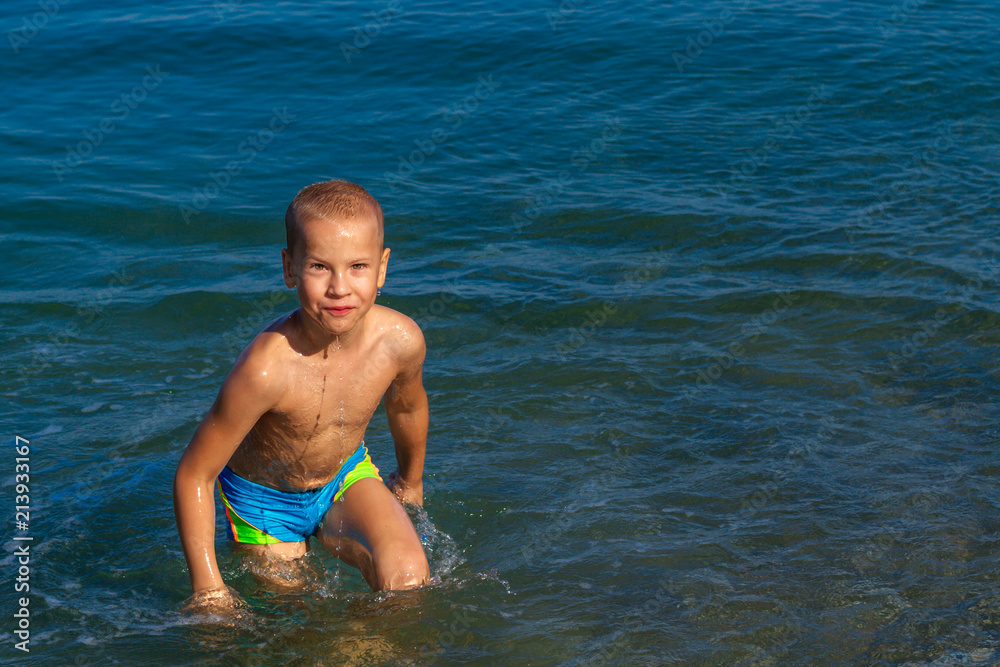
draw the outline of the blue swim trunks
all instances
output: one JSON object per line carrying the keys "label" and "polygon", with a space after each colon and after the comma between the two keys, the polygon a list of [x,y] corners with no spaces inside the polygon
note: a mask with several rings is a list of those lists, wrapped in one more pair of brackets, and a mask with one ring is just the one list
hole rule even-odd
{"label": "blue swim trunks", "polygon": [[228,538],[238,543],[257,544],[269,544],[283,542],[301,542],[316,532],[326,512],[352,484],[368,476],[382,481],[363,443],[343,464],[334,479],[323,487],[301,492],[285,492],[255,483],[236,475],[226,466],[218,476],[217,485],[224,506],[227,519],[226,525]]}

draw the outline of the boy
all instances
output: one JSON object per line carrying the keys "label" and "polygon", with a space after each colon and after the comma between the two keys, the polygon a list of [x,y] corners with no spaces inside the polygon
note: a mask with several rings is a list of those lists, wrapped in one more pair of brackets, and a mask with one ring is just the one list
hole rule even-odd
{"label": "boy", "polygon": [[[257,556],[291,560],[304,555],[313,536],[345,562],[359,568],[373,590],[412,588],[429,580],[428,564],[420,540],[400,501],[422,505],[422,479],[429,411],[421,376],[426,347],[420,329],[409,317],[373,303],[384,281],[390,249],[383,247],[383,214],[377,201],[361,187],[341,180],[307,186],[292,200],[285,217],[287,248],[281,252],[285,285],[297,290],[300,307],[262,331],[241,354],[179,462],[174,482],[175,516],[194,591],[193,606],[232,605],[232,594],[222,581],[215,555],[213,485],[217,485],[225,508],[228,538]],[[398,465],[384,486],[362,442],[370,419],[383,395]]]}

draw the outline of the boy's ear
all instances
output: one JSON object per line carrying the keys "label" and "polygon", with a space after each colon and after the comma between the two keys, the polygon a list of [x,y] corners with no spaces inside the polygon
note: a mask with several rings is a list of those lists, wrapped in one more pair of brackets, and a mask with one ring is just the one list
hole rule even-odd
{"label": "boy's ear", "polygon": [[296,288],[295,276],[292,270],[291,257],[287,249],[282,249],[281,253],[283,270],[283,276],[286,286],[291,289]]}
{"label": "boy's ear", "polygon": [[384,248],[381,256],[378,276],[377,281],[377,287],[380,288],[384,286],[385,279],[386,277],[387,265],[390,253],[390,248]]}

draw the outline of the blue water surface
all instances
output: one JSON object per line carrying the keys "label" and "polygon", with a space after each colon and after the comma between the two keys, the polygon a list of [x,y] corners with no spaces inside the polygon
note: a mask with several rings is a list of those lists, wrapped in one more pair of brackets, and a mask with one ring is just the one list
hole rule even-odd
{"label": "blue water surface", "polygon": [[[0,216],[3,430],[7,459],[0,483],[11,521],[4,547],[6,633],[16,629],[17,536],[30,536],[30,654],[6,641],[0,660],[12,664],[102,664],[963,665],[1000,663],[997,388],[1000,129],[1000,6],[986,0],[643,2],[584,0],[484,2],[88,2],[3,3]],[[440,584],[404,595],[371,594],[358,573],[317,551],[307,558],[316,574],[300,592],[263,591],[217,530],[222,571],[249,603],[237,622],[184,614],[190,584],[172,515],[171,482],[178,459],[239,351],[267,322],[298,305],[279,277],[285,207],[300,187],[332,177],[356,181],[381,201],[392,257],[381,302],[416,319],[428,342],[425,382],[432,404],[423,511],[413,513]],[[30,440],[30,526],[15,524],[15,436]],[[392,470],[393,446],[381,409],[366,435],[377,465]]]}

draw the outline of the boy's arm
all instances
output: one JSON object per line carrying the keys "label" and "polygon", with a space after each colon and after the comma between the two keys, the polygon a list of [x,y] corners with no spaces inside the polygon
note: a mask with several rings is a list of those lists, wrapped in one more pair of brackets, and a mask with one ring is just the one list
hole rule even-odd
{"label": "boy's arm", "polygon": [[217,563],[214,544],[215,534],[215,510],[213,488],[216,478],[258,418],[274,405],[279,388],[272,372],[269,376],[265,365],[248,354],[238,361],[224,382],[217,398],[195,433],[179,462],[173,488],[175,515],[184,554],[188,564],[193,589],[195,594],[216,590],[226,590]]}
{"label": "boy's arm", "polygon": [[404,502],[423,505],[422,477],[426,446],[429,416],[427,396],[422,383],[422,366],[426,352],[425,342],[419,329],[414,323],[401,355],[401,367],[384,396],[384,400],[389,427],[394,441],[398,470],[389,475],[389,488]]}

